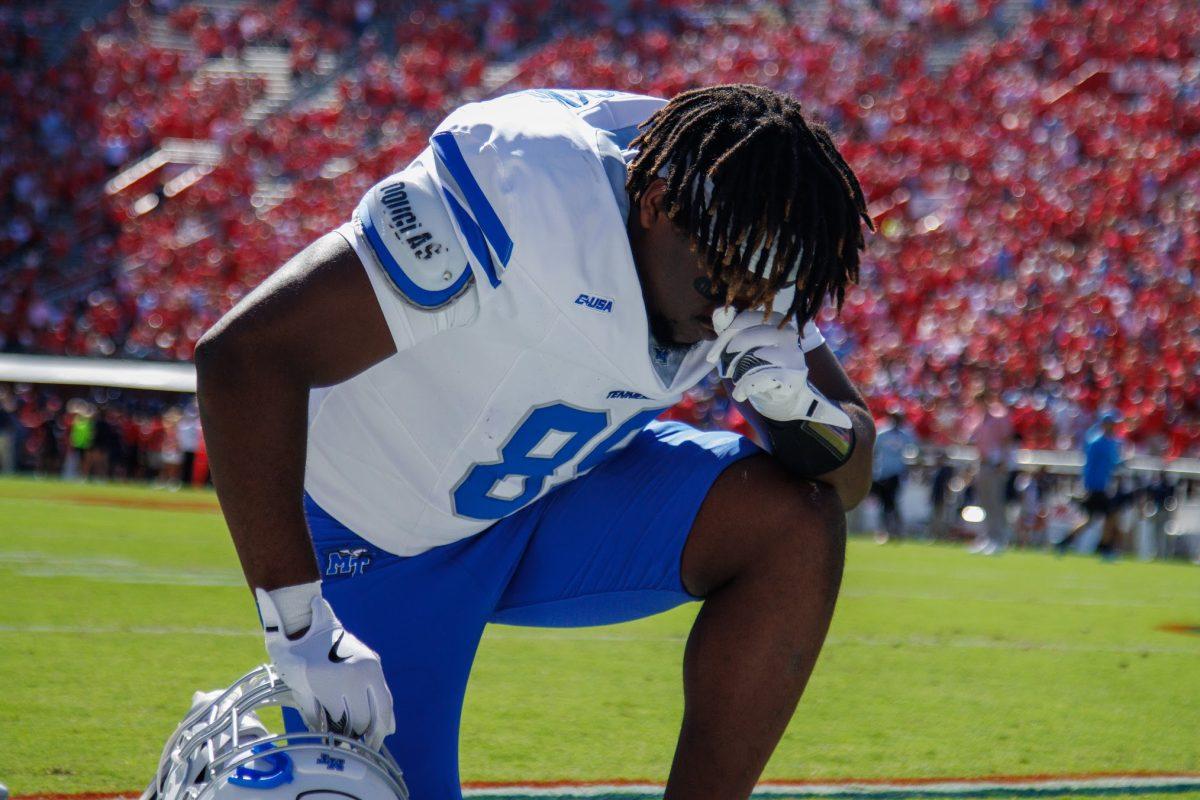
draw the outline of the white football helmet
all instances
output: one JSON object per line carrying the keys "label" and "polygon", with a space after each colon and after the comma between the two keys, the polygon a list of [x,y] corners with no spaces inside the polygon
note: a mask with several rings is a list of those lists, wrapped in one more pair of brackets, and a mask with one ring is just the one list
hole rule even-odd
{"label": "white football helmet", "polygon": [[270,665],[261,666],[247,674],[225,690],[194,694],[192,708],[166,743],[154,780],[142,795],[140,800],[408,800],[409,795],[399,767],[387,752],[369,748],[360,740],[329,732],[274,735],[261,723],[254,710],[270,706],[292,705],[291,693]]}

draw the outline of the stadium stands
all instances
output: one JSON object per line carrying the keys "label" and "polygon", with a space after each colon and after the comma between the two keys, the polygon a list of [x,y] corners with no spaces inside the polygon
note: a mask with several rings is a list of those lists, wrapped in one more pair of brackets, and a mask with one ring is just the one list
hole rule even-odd
{"label": "stadium stands", "polygon": [[[1195,285],[1200,254],[1200,53],[1200,8],[1188,0],[1037,2],[1028,7],[1013,0],[829,0],[798,5],[764,1],[733,11],[685,2],[628,5],[620,14],[607,4],[524,0],[483,4],[224,4],[183,3],[167,9],[133,3],[81,36],[70,58],[55,67],[38,51],[39,32],[53,25],[53,13],[5,11],[0,36],[14,55],[0,80],[0,97],[20,114],[0,130],[6,223],[0,227],[0,350],[186,360],[202,330],[288,256],[344,218],[363,191],[419,150],[430,127],[448,108],[494,91],[536,86],[614,87],[667,95],[698,84],[749,80],[791,92],[830,125],[867,191],[879,232],[870,238],[861,278],[840,316],[824,314],[826,335],[878,409],[902,408],[927,442],[957,441],[964,409],[983,388],[1002,390],[1026,447],[1069,447],[1100,407],[1120,409],[1127,437],[1145,452],[1170,456],[1200,453],[1200,304]],[[116,195],[102,193],[105,181],[173,138],[216,141],[219,163],[165,167]],[[255,120],[269,87],[257,73],[216,70],[265,47],[285,48],[294,75],[313,89]],[[725,424],[724,404],[710,386],[696,394],[679,414]],[[322,54],[342,59],[334,82],[318,76]]]}

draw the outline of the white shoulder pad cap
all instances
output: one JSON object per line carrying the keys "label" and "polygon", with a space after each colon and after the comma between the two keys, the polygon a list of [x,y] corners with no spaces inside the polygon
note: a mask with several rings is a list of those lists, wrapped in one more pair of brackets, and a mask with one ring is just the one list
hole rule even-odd
{"label": "white shoulder pad cap", "polygon": [[406,169],[383,180],[368,191],[354,213],[361,224],[364,237],[389,280],[404,299],[419,308],[434,309],[448,304],[464,292],[472,280],[468,262],[438,194],[437,185],[418,158]]}

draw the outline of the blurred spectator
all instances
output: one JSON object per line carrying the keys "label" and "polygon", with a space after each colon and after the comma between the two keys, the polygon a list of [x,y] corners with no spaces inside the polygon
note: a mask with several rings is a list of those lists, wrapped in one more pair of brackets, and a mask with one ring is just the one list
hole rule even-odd
{"label": "blurred spectator", "polygon": [[1005,491],[1008,466],[1011,458],[1013,430],[1011,414],[995,393],[990,391],[980,394],[968,424],[967,442],[978,449],[979,461],[974,481],[976,499],[985,514],[985,536],[972,547],[972,551],[990,555],[1000,552],[1008,546],[1010,535]]}
{"label": "blurred spectator", "polygon": [[[191,425],[190,435],[198,447],[202,439],[194,399],[182,404],[175,393],[73,387],[67,388],[0,383],[0,475],[10,466],[10,471],[41,474],[62,474],[69,478],[81,477],[87,480],[138,479],[178,488],[182,481],[183,448],[179,431]],[[12,422],[10,439],[13,458],[5,465],[3,419]]]}
{"label": "blurred spectator", "polygon": [[69,443],[63,463],[62,474],[63,479],[74,479],[82,474],[85,460],[95,444],[96,429],[95,420],[95,409],[85,401],[77,398],[67,403],[68,415],[68,433]]}
{"label": "blurred spectator", "polygon": [[1050,488],[1050,480],[1045,467],[1040,467],[1033,473],[1021,472],[1015,483],[1016,500],[1018,504],[1018,513],[1016,529],[1016,546],[1021,547],[1037,547],[1046,544],[1047,518],[1047,499]]}
{"label": "blurred spectator", "polygon": [[13,473],[16,469],[16,405],[8,393],[0,388],[0,475]]}
{"label": "blurred spectator", "polygon": [[1170,555],[1167,523],[1177,504],[1175,496],[1177,486],[1168,479],[1166,472],[1160,470],[1153,481],[1146,487],[1146,504],[1153,538],[1155,557],[1164,558]]}
{"label": "blurred spectator", "polygon": [[183,452],[180,446],[178,432],[178,426],[182,416],[178,409],[172,408],[162,417],[160,454],[161,464],[161,471],[157,481],[168,488],[177,489],[183,484],[182,476]]}
{"label": "blurred spectator", "polygon": [[936,458],[930,484],[931,524],[930,532],[933,539],[937,542],[948,537],[956,510],[952,502],[952,482],[955,476],[955,471],[944,452],[939,451]]}
{"label": "blurred spectator", "polygon": [[1085,462],[1082,474],[1082,483],[1085,494],[1082,505],[1088,517],[1056,545],[1060,553],[1065,552],[1079,534],[1092,525],[1101,525],[1103,530],[1098,551],[1105,556],[1111,555],[1113,543],[1116,533],[1107,523],[1112,514],[1114,496],[1110,493],[1113,476],[1122,462],[1121,444],[1116,434],[1116,424],[1120,417],[1114,411],[1105,411],[1085,435],[1083,444]]}
{"label": "blurred spectator", "polygon": [[193,485],[197,483],[195,475],[196,459],[200,444],[200,422],[197,404],[193,401],[188,403],[181,417],[176,425],[176,434],[179,447],[182,453],[181,472],[181,479],[184,485]]}
{"label": "blurred spectator", "polygon": [[150,481],[157,481],[163,470],[164,460],[164,433],[165,427],[163,415],[153,413],[141,412],[134,415],[136,441],[139,460],[134,477]]}
{"label": "blurred spectator", "polygon": [[96,430],[93,448],[88,453],[84,463],[83,476],[85,480],[98,479],[108,479],[112,474],[112,465],[115,461],[114,454],[119,448],[120,436],[118,428],[114,424],[114,412],[108,409],[100,409],[96,415]]}
{"label": "blurred spectator", "polygon": [[899,493],[908,469],[906,457],[909,448],[915,447],[916,441],[912,434],[907,430],[905,417],[901,411],[893,410],[878,424],[873,459],[871,494],[880,502],[883,530],[876,533],[876,540],[882,543],[891,539],[899,541],[904,535],[904,522],[898,504]]}

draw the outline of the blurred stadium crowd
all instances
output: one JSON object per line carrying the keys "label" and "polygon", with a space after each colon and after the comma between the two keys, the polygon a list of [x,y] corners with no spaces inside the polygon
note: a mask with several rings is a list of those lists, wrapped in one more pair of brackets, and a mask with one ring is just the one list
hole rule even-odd
{"label": "blurred stadium crowd", "polygon": [[[46,42],[67,20],[55,7],[0,0],[0,102],[12,111],[0,123],[0,351],[186,360],[202,332],[245,293],[305,244],[343,221],[364,191],[422,149],[429,130],[453,106],[497,92],[536,86],[619,88],[668,96],[695,85],[747,81],[791,92],[829,126],[863,182],[879,232],[870,237],[861,277],[840,315],[828,308],[819,320],[828,339],[878,411],[901,412],[920,441],[940,445],[967,440],[966,411],[983,392],[998,393],[1025,448],[1070,448],[1102,409],[1119,411],[1123,437],[1141,452],[1169,457],[1200,454],[1200,7],[1191,0],[816,0],[797,4],[774,0],[730,7],[689,0],[617,3],[600,0],[452,0],[448,2],[124,2],[55,55]],[[163,167],[114,189],[113,177],[177,139],[211,141],[220,156],[212,163]],[[704,385],[671,413],[704,425],[743,425],[715,385]],[[248,65],[262,47],[284,53],[296,94],[279,108],[268,106],[270,83]]]}
{"label": "blurred stadium crowd", "polygon": [[0,475],[18,472],[87,480],[140,480],[172,488],[210,483],[197,405],[193,399],[159,392],[147,393],[97,389],[89,393],[64,393],[52,387],[17,386],[0,382]]}

